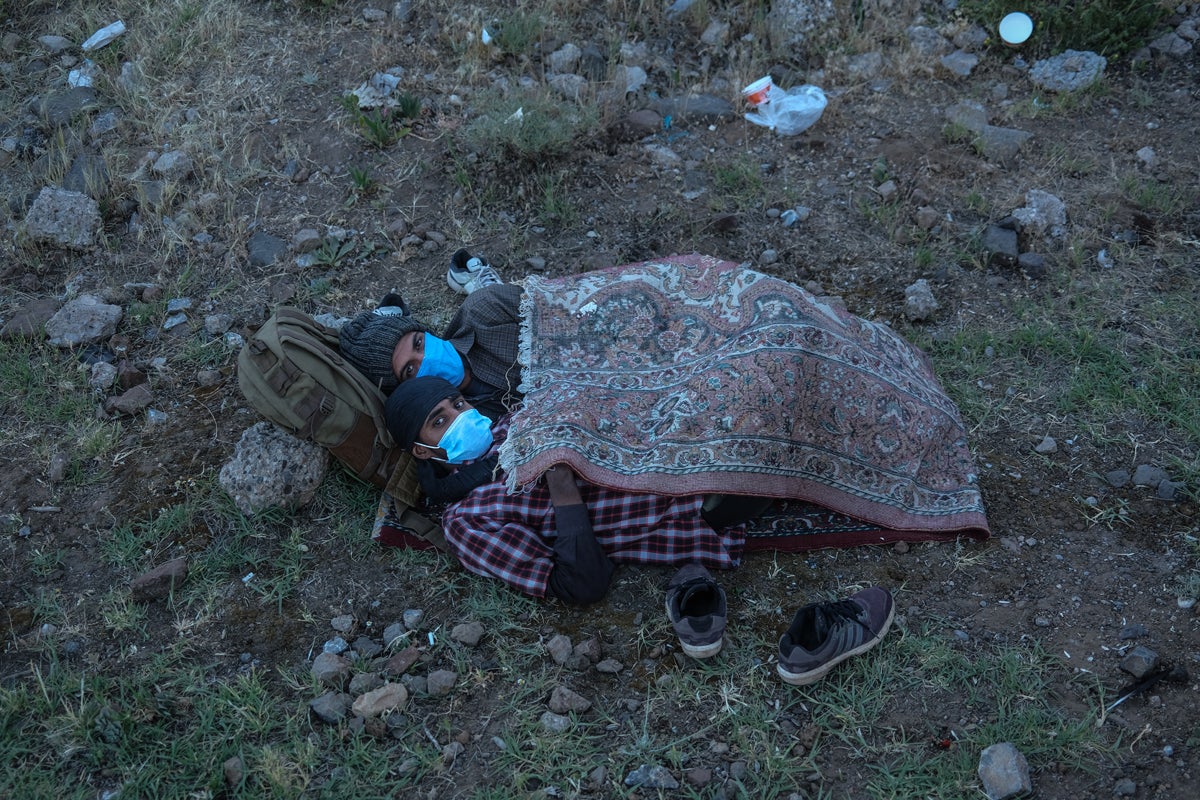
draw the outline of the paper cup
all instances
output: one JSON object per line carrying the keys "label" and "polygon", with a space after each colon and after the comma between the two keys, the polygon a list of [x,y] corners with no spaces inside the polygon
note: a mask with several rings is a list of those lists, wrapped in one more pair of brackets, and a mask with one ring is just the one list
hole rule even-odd
{"label": "paper cup", "polygon": [[768,75],[759,79],[747,86],[742,91],[743,95],[748,103],[752,106],[757,106],[763,103],[767,98],[772,85],[772,78]]}
{"label": "paper cup", "polygon": [[999,24],[998,29],[1001,40],[1008,46],[1015,47],[1023,44],[1029,39],[1034,27],[1032,19],[1026,14],[1022,12],[1014,12],[1005,16]]}

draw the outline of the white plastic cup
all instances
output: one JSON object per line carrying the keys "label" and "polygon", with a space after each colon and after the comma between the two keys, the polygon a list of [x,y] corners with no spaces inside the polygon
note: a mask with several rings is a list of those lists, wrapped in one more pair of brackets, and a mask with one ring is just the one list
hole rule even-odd
{"label": "white plastic cup", "polygon": [[742,91],[743,96],[748,104],[753,107],[757,107],[766,101],[772,86],[772,80],[770,74],[757,80],[745,87]]}
{"label": "white plastic cup", "polygon": [[1016,47],[1025,43],[1032,34],[1034,26],[1032,19],[1026,14],[1022,12],[1012,12],[1005,16],[999,23],[998,30],[1001,40],[1010,47]]}

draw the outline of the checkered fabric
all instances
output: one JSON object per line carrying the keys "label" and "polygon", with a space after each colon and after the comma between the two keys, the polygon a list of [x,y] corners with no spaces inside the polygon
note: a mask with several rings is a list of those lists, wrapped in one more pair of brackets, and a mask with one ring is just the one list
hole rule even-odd
{"label": "checkered fabric", "polygon": [[467,297],[441,337],[450,342],[461,353],[465,353],[473,375],[488,384],[501,390],[501,395],[515,393],[520,385],[521,373],[518,363],[521,287],[513,284],[494,284],[477,290]]}
{"label": "checkered fabric", "polygon": [[[466,569],[480,575],[497,578],[528,595],[544,598],[553,562],[553,538],[556,534],[556,519],[549,491],[541,483],[526,494],[509,495],[501,473],[494,482],[477,487],[465,499],[446,508],[442,519],[448,545]],[[584,483],[580,488],[597,541],[614,562],[665,565],[698,562],[716,570],[737,567],[745,538],[745,527],[731,528],[717,534],[700,518],[703,496],[669,497],[612,490]],[[493,452],[506,437],[511,417],[504,417],[493,426]]]}

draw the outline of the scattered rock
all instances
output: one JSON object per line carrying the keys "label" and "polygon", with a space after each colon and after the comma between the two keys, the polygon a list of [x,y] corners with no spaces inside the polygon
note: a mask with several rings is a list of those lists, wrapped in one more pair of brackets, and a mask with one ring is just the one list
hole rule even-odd
{"label": "scattered rock", "polygon": [[962,101],[946,109],[945,116],[949,124],[955,125],[977,134],[984,130],[990,123],[988,113],[982,105],[973,101]]}
{"label": "scattered rock", "polygon": [[1046,261],[1042,255],[1030,252],[1019,254],[1018,261],[1018,267],[1023,274],[1034,280],[1038,280],[1045,277],[1047,272]]}
{"label": "scattered rock", "polygon": [[1162,481],[1170,479],[1168,474],[1160,468],[1150,465],[1144,464],[1136,467],[1132,479],[1135,486],[1156,488]]}
{"label": "scattered rock", "polygon": [[929,57],[936,57],[948,54],[953,48],[953,44],[930,27],[918,25],[908,27],[906,33],[910,46],[918,54]]}
{"label": "scattered rock", "polygon": [[354,675],[351,679],[348,690],[351,695],[362,695],[380,688],[385,684],[384,679],[376,673],[372,672],[363,672]]}
{"label": "scattered rock", "polygon": [[439,696],[448,694],[453,689],[458,677],[457,673],[451,670],[437,670],[427,675],[426,690],[431,696]]}
{"label": "scattered rock", "polygon": [[952,74],[959,77],[969,77],[980,60],[978,56],[963,50],[959,50],[939,58],[941,65]]}
{"label": "scattered rock", "polygon": [[1074,91],[1086,88],[1101,78],[1108,62],[1104,57],[1089,51],[1066,50],[1062,53],[1047,59],[1037,61],[1029,71],[1029,79],[1037,86],[1054,91]]}
{"label": "scattered rock", "polygon": [[402,623],[396,622],[385,627],[383,635],[383,642],[385,647],[390,647],[398,641],[403,639],[407,631]]}
{"label": "scattered rock", "polygon": [[1140,644],[1124,656],[1120,663],[1120,669],[1136,678],[1141,678],[1156,669],[1160,662],[1159,655],[1154,651]]}
{"label": "scattered rock", "polygon": [[298,439],[268,422],[259,422],[244,432],[237,445],[232,459],[221,468],[219,475],[220,485],[233,499],[239,510],[250,517],[271,507],[295,508],[304,506],[313,499],[328,469],[329,455],[326,449]]}
{"label": "scattered rock", "polygon": [[649,765],[643,764],[626,776],[624,780],[625,785],[641,787],[652,789],[675,789],[680,786],[673,775],[664,767],[657,765]]}
{"label": "scattered rock", "polygon": [[331,724],[335,724],[344,720],[349,712],[353,699],[350,695],[336,691],[328,691],[310,702],[309,707],[313,714],[322,721]]}
{"label": "scattered rock", "polygon": [[591,707],[591,702],[586,698],[565,686],[559,685],[552,692],[548,705],[551,711],[560,714],[565,714],[571,712],[585,712]]}
{"label": "scattered rock", "polygon": [[350,675],[352,666],[349,660],[337,654],[326,652],[322,652],[315,657],[312,664],[311,673],[314,679],[323,685],[338,689],[344,686]]}
{"label": "scattered rock", "polygon": [[63,348],[74,347],[96,343],[113,335],[123,315],[122,309],[118,306],[105,303],[93,295],[82,295],[66,304],[47,321],[44,326],[50,344]]}
{"label": "scattered rock", "polygon": [[1011,267],[1017,265],[1019,256],[1018,247],[1018,236],[1016,231],[991,224],[985,230],[981,238],[981,245],[990,258],[990,262],[1002,267]]}
{"label": "scattered rock", "polygon": [[1045,191],[1034,189],[1028,191],[1025,196],[1026,206],[1013,211],[1012,215],[1020,222],[1022,231],[1036,235],[1050,235],[1056,237],[1063,235],[1067,219],[1065,203],[1057,197]]}
{"label": "scattered rock", "polygon": [[408,609],[403,612],[402,618],[404,626],[411,631],[419,630],[425,616],[425,612],[420,609]]}
{"label": "scattered rock", "polygon": [[658,100],[653,105],[653,110],[662,117],[671,116],[677,123],[686,121],[703,124],[711,124],[734,118],[734,110],[732,105],[724,99],[709,94],[686,94]]}
{"label": "scattered rock", "polygon": [[1056,453],[1058,449],[1056,440],[1052,437],[1046,434],[1042,439],[1034,448],[1035,452],[1043,455]]}
{"label": "scattered rock", "polygon": [[1137,785],[1132,779],[1126,778],[1121,778],[1114,783],[1113,790],[1113,794],[1118,797],[1132,797],[1136,795],[1137,789]]}
{"label": "scattered rock", "polygon": [[382,686],[362,695],[354,701],[352,708],[355,715],[366,718],[378,717],[387,711],[402,710],[408,701],[408,691],[401,683],[386,683]]}
{"label": "scattered rock", "polygon": [[979,131],[975,144],[981,155],[1000,164],[1007,164],[1013,161],[1021,148],[1033,135],[1028,132],[1015,129],[988,125]]}
{"label": "scattered rock", "polygon": [[1106,481],[1114,488],[1122,488],[1129,484],[1131,479],[1131,475],[1127,470],[1117,469],[1108,472],[1105,476]]}
{"label": "scattered rock", "polygon": [[288,245],[283,240],[262,231],[256,231],[249,239],[247,243],[247,256],[249,264],[254,267],[266,267],[271,265],[281,258],[286,251]]}
{"label": "scattered rock", "polygon": [[86,249],[95,244],[101,221],[99,207],[95,200],[83,193],[54,187],[43,187],[27,212],[22,228],[24,234],[32,243],[53,245],[80,250]]}
{"label": "scattered rock", "polygon": [[104,404],[104,409],[107,414],[131,416],[148,407],[153,403],[154,398],[147,384],[141,383],[130,388],[118,396],[108,398]]}
{"label": "scattered rock", "polygon": [[561,665],[566,663],[572,652],[572,646],[569,637],[562,634],[558,634],[553,637],[547,642],[546,647],[547,651],[554,662]]}
{"label": "scattered rock", "polygon": [[359,658],[370,660],[383,651],[383,646],[369,637],[365,636],[360,636],[353,643],[352,648]]}
{"label": "scattered rock", "polygon": [[390,657],[384,666],[384,672],[388,675],[396,676],[405,674],[410,667],[417,661],[420,656],[420,651],[415,646],[410,646]]}
{"label": "scattered rock", "polygon": [[1012,743],[1005,742],[988,746],[981,753],[978,769],[978,774],[989,800],[1003,800],[1031,792],[1032,787],[1027,760],[1024,756]]}
{"label": "scattered rock", "polygon": [[172,150],[161,155],[151,166],[151,172],[167,180],[179,181],[185,179],[193,173],[193,161],[186,153],[176,150]]}
{"label": "scattered rock", "polygon": [[1133,640],[1148,635],[1149,631],[1147,627],[1140,623],[1133,623],[1124,626],[1120,632],[1119,637],[1122,641]]}
{"label": "scattered rock", "polygon": [[19,307],[0,329],[0,339],[7,340],[22,338],[34,338],[42,336],[45,331],[45,325],[59,309],[59,302],[51,298],[36,298]]}
{"label": "scattered rock", "polygon": [[330,620],[330,627],[334,630],[341,633],[348,633],[354,628],[355,622],[353,615],[340,615]]}
{"label": "scattered rock", "polygon": [[475,621],[457,625],[451,630],[450,637],[452,640],[469,647],[474,647],[478,645],[485,632],[484,626],[479,621]]}
{"label": "scattered rock", "polygon": [[618,661],[611,658],[603,660],[596,664],[596,670],[599,672],[609,674],[617,674],[623,669],[623,665]]}
{"label": "scattered rock", "polygon": [[910,319],[916,321],[922,321],[930,318],[939,306],[926,279],[919,279],[905,289],[904,314]]}
{"label": "scattered rock", "polygon": [[241,785],[244,779],[244,765],[242,759],[236,755],[225,760],[223,764],[223,773],[226,785],[231,790],[235,789]]}
{"label": "scattered rock", "polygon": [[131,594],[134,600],[146,602],[164,599],[170,596],[172,592],[181,586],[188,574],[189,566],[186,558],[178,558],[167,562],[146,573],[135,578],[130,585]]}
{"label": "scattered rock", "polygon": [[546,732],[554,734],[560,734],[565,732],[570,729],[572,723],[568,717],[549,711],[545,711],[539,718],[539,723]]}

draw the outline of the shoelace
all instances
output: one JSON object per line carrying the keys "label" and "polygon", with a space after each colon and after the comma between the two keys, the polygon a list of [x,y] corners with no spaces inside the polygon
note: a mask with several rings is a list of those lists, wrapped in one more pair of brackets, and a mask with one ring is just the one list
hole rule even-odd
{"label": "shoelace", "polygon": [[805,631],[801,643],[806,649],[812,650],[819,646],[842,621],[852,622],[856,624],[860,622],[861,607],[850,599],[816,605],[812,610],[811,641],[808,635],[809,631]]}
{"label": "shoelace", "polygon": [[494,270],[489,266],[483,266],[478,271],[471,279],[468,284],[477,288],[488,285],[495,284],[501,284],[504,282]]}

